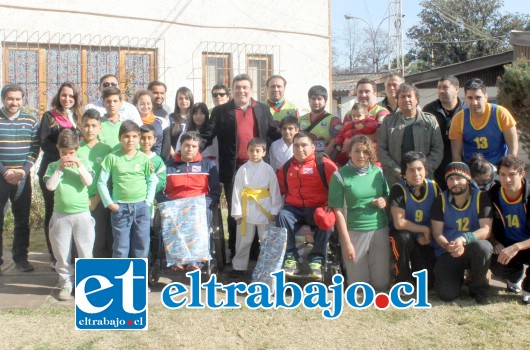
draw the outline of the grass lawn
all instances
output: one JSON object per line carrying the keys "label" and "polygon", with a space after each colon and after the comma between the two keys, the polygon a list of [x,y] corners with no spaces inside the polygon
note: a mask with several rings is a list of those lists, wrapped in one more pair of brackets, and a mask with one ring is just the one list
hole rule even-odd
{"label": "grass lawn", "polygon": [[361,311],[347,309],[339,319],[332,321],[324,320],[318,311],[305,309],[269,311],[244,309],[236,310],[169,310],[162,307],[150,307],[149,312],[149,330],[136,332],[104,331],[94,332],[74,330],[74,310],[69,307],[46,306],[39,309],[19,309],[0,312],[0,322],[3,326],[2,337],[2,348],[73,349],[158,349],[166,348],[187,349],[215,348],[220,349],[367,349],[432,349],[491,349],[528,348],[530,315],[528,309],[518,304],[517,299],[504,296],[494,298],[498,303],[483,307],[476,306],[471,300],[465,300],[451,305],[437,303],[433,309],[424,311],[412,310],[399,311],[392,309],[381,311],[372,308]]}

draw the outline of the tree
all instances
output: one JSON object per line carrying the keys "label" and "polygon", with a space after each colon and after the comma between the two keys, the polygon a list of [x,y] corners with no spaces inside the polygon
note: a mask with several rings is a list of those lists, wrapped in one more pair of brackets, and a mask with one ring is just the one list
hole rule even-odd
{"label": "tree", "polygon": [[530,60],[526,59],[519,59],[510,64],[504,66],[504,73],[497,81],[498,93],[497,98],[499,103],[510,110],[518,122],[519,139],[523,145],[524,149],[530,151],[530,64]]}
{"label": "tree", "polygon": [[408,30],[408,37],[413,40],[415,49],[411,54],[415,54],[415,59],[423,62],[420,66],[432,68],[465,61],[471,59],[503,52],[511,49],[509,42],[509,33],[513,30],[522,30],[529,25],[529,16],[516,14],[502,14],[500,10],[503,4],[502,0],[425,0],[420,3],[424,8],[419,15],[421,19],[420,23]]}

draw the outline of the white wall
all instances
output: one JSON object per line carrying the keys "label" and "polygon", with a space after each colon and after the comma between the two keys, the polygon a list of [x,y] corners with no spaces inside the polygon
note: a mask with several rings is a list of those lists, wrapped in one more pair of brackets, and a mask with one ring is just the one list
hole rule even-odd
{"label": "white wall", "polygon": [[[0,25],[0,29],[8,33],[12,31],[38,32],[34,40],[46,32],[65,34],[79,34],[87,40],[99,40],[103,37],[119,37],[126,42],[132,38],[152,38],[157,44],[159,69],[158,78],[168,85],[168,104],[172,107],[175,93],[179,86],[188,86],[194,93],[197,102],[201,99],[202,91],[200,63],[200,45],[203,41],[274,46],[276,51],[273,64],[273,74],[282,74],[288,81],[286,97],[298,105],[301,111],[307,108],[307,92],[310,86],[318,84],[330,89],[329,18],[329,0],[272,0],[268,1],[252,0],[187,0],[173,1],[153,0],[149,1],[127,0],[120,1],[86,0],[58,0],[45,2],[36,0],[8,0],[0,2],[0,13],[5,20]],[[235,67],[234,74],[245,73],[245,66]]]}

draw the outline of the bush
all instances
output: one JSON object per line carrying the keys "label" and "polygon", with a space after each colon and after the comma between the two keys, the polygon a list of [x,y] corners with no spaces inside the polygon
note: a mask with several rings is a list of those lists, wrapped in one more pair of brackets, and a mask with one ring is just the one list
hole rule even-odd
{"label": "bush", "polygon": [[530,59],[517,59],[511,64],[504,66],[505,73],[497,80],[498,94],[497,98],[499,103],[510,110],[518,123],[517,127],[519,132],[519,141],[526,151],[530,151],[530,63]]}

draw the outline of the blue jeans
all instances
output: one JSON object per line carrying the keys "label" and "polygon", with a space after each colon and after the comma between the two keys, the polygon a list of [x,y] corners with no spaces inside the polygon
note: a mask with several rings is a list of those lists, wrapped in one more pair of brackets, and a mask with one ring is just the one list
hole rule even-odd
{"label": "blue jeans", "polygon": [[306,220],[306,217],[310,216],[312,217],[316,208],[310,207],[297,207],[288,205],[284,205],[283,209],[279,213],[277,217],[277,225],[287,229],[287,241],[286,256],[291,255],[295,257],[298,261],[299,257],[297,247],[296,249],[295,235],[302,225],[306,224],[310,225],[312,229],[315,229],[314,234],[314,243],[312,251],[308,254],[308,262],[317,262],[323,264],[325,259],[328,240],[331,230],[327,231],[322,230]]}
{"label": "blue jeans", "polygon": [[112,227],[114,239],[113,246],[113,258],[148,258],[150,241],[150,212],[149,207],[144,201],[135,203],[119,203],[119,209],[111,214]]}
{"label": "blue jeans", "polygon": [[2,256],[3,248],[3,232],[5,207],[9,199],[11,202],[11,208],[14,218],[14,236],[12,250],[12,258],[16,263],[27,259],[28,253],[30,231],[29,224],[29,216],[31,204],[31,180],[30,176],[26,176],[18,185],[13,185],[6,182],[2,175],[0,178],[0,207],[2,210],[0,217],[0,266],[3,262]]}

